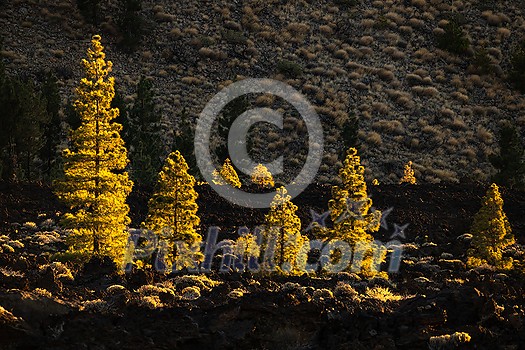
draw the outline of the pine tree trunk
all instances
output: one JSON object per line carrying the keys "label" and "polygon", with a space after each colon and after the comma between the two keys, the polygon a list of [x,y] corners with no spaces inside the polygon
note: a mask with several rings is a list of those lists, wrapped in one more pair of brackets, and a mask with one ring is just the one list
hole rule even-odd
{"label": "pine tree trunk", "polygon": [[30,157],[30,153],[28,150],[26,153],[26,171],[27,181],[30,182],[31,180],[31,169],[30,162],[31,164]]}
{"label": "pine tree trunk", "polygon": [[[99,156],[100,152],[99,147],[100,147],[99,143],[99,139],[100,129],[98,117],[99,113],[99,103],[97,99],[96,108],[96,114],[97,118],[96,123],[95,146],[96,150],[95,165],[95,198],[94,213],[96,218],[98,214],[98,207],[99,203],[98,203],[100,180],[99,182],[100,165],[100,161]],[[99,235],[100,227],[96,226],[93,238],[93,252],[96,256],[99,252]]]}

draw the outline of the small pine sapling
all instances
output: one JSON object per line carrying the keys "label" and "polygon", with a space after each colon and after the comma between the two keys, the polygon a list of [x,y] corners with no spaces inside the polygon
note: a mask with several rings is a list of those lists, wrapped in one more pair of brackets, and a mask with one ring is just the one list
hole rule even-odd
{"label": "small pine sapling", "polygon": [[417,183],[414,170],[412,168],[412,161],[409,161],[404,167],[404,171],[403,176],[400,180],[399,184],[405,183],[412,184],[412,185]]}
{"label": "small pine sapling", "polygon": [[227,158],[222,166],[219,171],[214,170],[212,175],[213,177],[213,182],[218,185],[224,185],[228,184],[234,187],[239,188],[241,187],[241,183],[237,174],[231,163],[230,159]]}
{"label": "small pine sapling", "polygon": [[255,184],[262,188],[270,188],[274,186],[274,181],[272,175],[264,165],[260,164],[258,164],[253,170],[251,176],[251,181]]}

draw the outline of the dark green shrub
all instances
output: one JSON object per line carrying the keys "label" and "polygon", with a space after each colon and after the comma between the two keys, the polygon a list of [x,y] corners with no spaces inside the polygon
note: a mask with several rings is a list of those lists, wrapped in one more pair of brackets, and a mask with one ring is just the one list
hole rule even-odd
{"label": "dark green shrub", "polygon": [[282,60],[277,63],[277,71],[282,74],[289,78],[296,78],[300,76],[302,74],[303,70],[302,66],[300,64],[290,61],[286,60]]}
{"label": "dark green shrub", "polygon": [[451,21],[445,26],[444,30],[445,32],[437,35],[436,39],[438,48],[442,49],[455,54],[462,54],[466,52],[470,45],[470,43],[460,25],[455,21]]}
{"label": "dark green shrub", "polygon": [[76,0],[77,6],[80,12],[83,17],[88,23],[95,24],[99,23],[100,19],[100,0]]}
{"label": "dark green shrub", "polygon": [[234,30],[225,30],[222,35],[224,40],[229,43],[231,44],[238,45],[242,45],[246,43],[247,39],[242,32]]}
{"label": "dark green shrub", "polygon": [[358,0],[334,0],[334,4],[343,8],[350,8],[358,5],[361,2]]}
{"label": "dark green shrub", "polygon": [[351,113],[348,118],[340,132],[340,136],[342,141],[343,141],[343,145],[342,149],[340,153],[340,158],[343,159],[346,155],[346,151],[351,148],[359,149],[359,139],[358,135],[359,127],[359,120],[355,114]]}
{"label": "dark green shrub", "polygon": [[472,63],[478,73],[483,75],[486,74],[490,74],[494,72],[494,68],[491,61],[490,56],[489,56],[487,51],[483,48],[480,49],[476,51],[473,58]]}

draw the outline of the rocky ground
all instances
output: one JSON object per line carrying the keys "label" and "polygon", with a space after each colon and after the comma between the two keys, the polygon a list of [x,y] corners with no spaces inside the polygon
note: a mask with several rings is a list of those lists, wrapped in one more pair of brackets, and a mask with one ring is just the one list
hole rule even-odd
{"label": "rocky ground", "polygon": [[[250,349],[523,349],[525,279],[518,272],[501,273],[488,267],[468,270],[464,266],[464,254],[469,244],[467,232],[472,215],[477,211],[484,188],[476,185],[372,186],[371,191],[375,206],[379,209],[394,207],[388,223],[409,223],[400,272],[384,279],[363,280],[353,273],[291,277],[254,274],[165,275],[141,270],[122,275],[107,261],[94,260],[81,267],[50,261],[51,254],[64,248],[63,233],[54,223],[63,208],[53,197],[49,188],[36,185],[1,186],[0,195],[2,252],[0,256],[0,349],[193,349],[197,348]],[[223,227],[220,238],[229,238],[236,226],[245,225],[251,227],[261,222],[264,212],[234,208],[205,185],[198,188],[203,230],[212,224]],[[503,192],[505,208],[519,243],[525,244],[524,198],[523,193]],[[311,186],[296,200],[304,228],[309,222],[309,209],[323,210],[330,195],[328,186]],[[139,191],[130,200],[134,223],[141,222],[146,194]],[[518,257],[523,251],[518,244],[507,253]],[[388,239],[390,232],[382,230],[376,238]]]}

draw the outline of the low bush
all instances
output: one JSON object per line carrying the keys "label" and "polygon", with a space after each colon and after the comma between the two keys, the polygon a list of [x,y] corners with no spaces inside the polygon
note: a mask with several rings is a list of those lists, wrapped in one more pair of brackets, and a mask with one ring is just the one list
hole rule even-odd
{"label": "low bush", "polygon": [[463,54],[469,49],[470,43],[463,30],[459,24],[455,21],[451,21],[445,25],[443,33],[437,33],[436,38],[438,48],[445,50],[454,54]]}
{"label": "low bush", "polygon": [[300,64],[290,61],[286,60],[282,60],[277,63],[277,71],[282,74],[289,78],[296,78],[300,76],[302,74],[303,70],[302,66]]}

